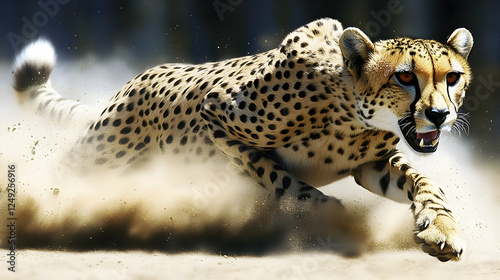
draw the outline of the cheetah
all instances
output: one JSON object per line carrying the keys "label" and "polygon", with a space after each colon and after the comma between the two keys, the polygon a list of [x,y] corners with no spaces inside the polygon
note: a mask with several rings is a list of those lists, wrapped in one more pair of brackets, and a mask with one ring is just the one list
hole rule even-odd
{"label": "cheetah", "polygon": [[[333,19],[323,18],[305,25],[288,34],[277,48],[254,55],[197,65],[179,64],[164,64],[145,71],[128,82],[111,100],[97,120],[93,120],[68,154],[68,165],[77,170],[91,170],[128,169],[140,165],[154,155],[179,155],[204,162],[218,155],[231,161],[276,199],[292,198],[314,206],[340,203],[336,198],[324,194],[316,188],[351,175],[359,185],[372,192],[398,202],[410,203],[415,220],[415,236],[425,252],[443,261],[460,259],[466,247],[442,189],[435,183],[415,170],[397,146],[402,138],[416,153],[432,153],[437,149],[442,131],[462,130],[467,123],[463,114],[459,112],[472,76],[467,60],[473,44],[472,34],[464,28],[456,29],[445,43],[422,39],[398,38],[373,42],[358,28],[343,29],[341,23]],[[49,77],[55,62],[54,49],[48,41],[41,39],[25,47],[14,62],[14,88],[21,101],[34,104],[39,113],[66,122],[79,118],[86,110],[81,104],[61,97],[50,84]]]}

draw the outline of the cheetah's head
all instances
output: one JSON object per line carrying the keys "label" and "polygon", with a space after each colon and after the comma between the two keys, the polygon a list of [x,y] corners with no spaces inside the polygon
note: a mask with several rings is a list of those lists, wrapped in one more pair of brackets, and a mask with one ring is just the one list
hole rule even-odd
{"label": "cheetah's head", "polygon": [[471,34],[468,30],[461,28],[454,31],[445,44],[430,40],[403,38],[379,41],[374,44],[362,31],[356,28],[347,28],[343,33],[340,39],[340,44],[346,67],[353,77],[355,86],[355,91],[358,96],[359,104],[359,113],[368,125],[380,129],[392,131],[401,138],[405,138],[409,145],[417,152],[430,153],[436,151],[442,131],[465,129],[467,124],[464,118],[464,114],[457,112],[463,103],[466,90],[471,80],[471,70],[466,60],[473,45],[473,39]]}

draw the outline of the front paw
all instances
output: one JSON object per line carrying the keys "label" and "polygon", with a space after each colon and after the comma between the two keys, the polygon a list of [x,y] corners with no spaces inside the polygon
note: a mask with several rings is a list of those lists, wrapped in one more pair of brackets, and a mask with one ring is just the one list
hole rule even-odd
{"label": "front paw", "polygon": [[431,255],[436,257],[441,261],[445,262],[451,260],[457,261],[461,258],[466,247],[466,243],[460,236],[456,223],[450,215],[439,213],[438,211],[430,209],[423,209],[416,217],[417,230],[415,233],[415,238],[418,244],[422,244],[423,251]]}

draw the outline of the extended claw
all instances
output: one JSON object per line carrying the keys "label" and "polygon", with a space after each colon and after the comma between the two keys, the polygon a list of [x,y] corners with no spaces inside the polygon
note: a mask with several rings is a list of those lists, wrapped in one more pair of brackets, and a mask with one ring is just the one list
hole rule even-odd
{"label": "extended claw", "polygon": [[447,241],[443,241],[440,246],[440,250],[442,251],[444,249],[446,242]]}
{"label": "extended claw", "polygon": [[430,221],[428,220],[429,219],[425,220],[423,227],[425,229],[430,225]]}
{"label": "extended claw", "polygon": [[457,258],[458,260],[461,256],[463,252],[463,249],[461,249],[460,252],[457,253],[456,256],[457,254]]}

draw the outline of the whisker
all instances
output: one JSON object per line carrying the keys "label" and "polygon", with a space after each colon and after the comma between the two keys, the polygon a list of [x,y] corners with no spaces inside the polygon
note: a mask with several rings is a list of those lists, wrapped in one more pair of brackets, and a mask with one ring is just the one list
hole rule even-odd
{"label": "whisker", "polygon": [[470,122],[467,119],[467,115],[468,117],[469,113],[458,113],[457,116],[455,123],[452,128],[452,131],[456,132],[460,137],[462,132],[463,132],[467,135],[469,135],[470,126]]}
{"label": "whisker", "polygon": [[410,132],[416,133],[416,128],[414,127],[412,127],[409,129],[408,130],[405,134],[405,138],[406,137],[410,134]]}

